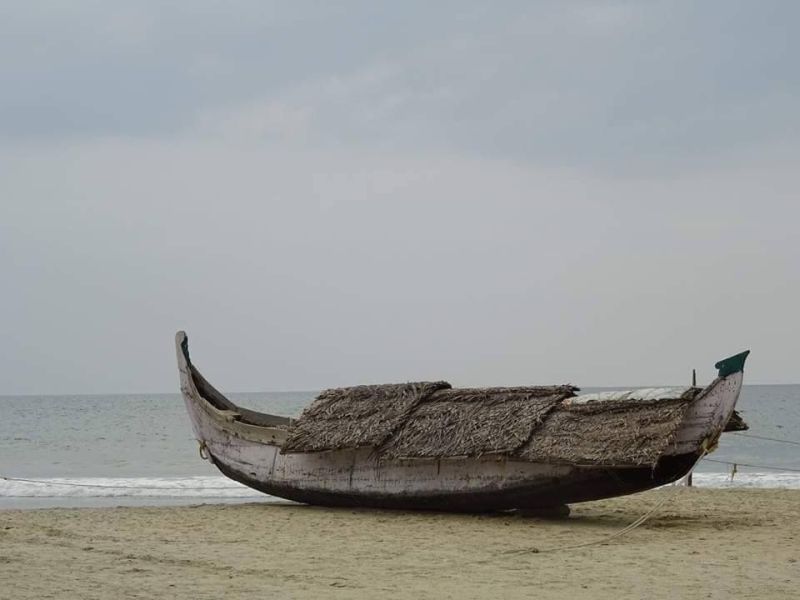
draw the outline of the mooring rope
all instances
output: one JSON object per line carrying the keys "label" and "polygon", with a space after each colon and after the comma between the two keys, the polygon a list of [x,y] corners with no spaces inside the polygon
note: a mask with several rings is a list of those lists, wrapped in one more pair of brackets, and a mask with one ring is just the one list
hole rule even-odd
{"label": "mooring rope", "polygon": [[796,472],[800,473],[800,469],[796,468],[754,464],[731,461],[728,461],[706,458],[706,461],[720,464],[733,465],[740,467],[744,467],[791,472]]}
{"label": "mooring rope", "polygon": [[[640,526],[644,523],[658,510],[668,501],[672,499],[677,492],[671,494],[667,494],[656,504],[644,514],[623,528],[612,534],[600,539],[584,543],[569,545],[540,549],[535,547],[505,551],[508,554],[546,553],[577,549],[599,545],[607,544],[615,539],[624,535]],[[675,484],[674,488],[678,490],[679,486]]]}
{"label": "mooring rope", "polygon": [[[96,488],[117,489],[135,489],[158,490],[233,490],[240,489],[236,486],[204,486],[198,487],[194,486],[174,486],[140,485],[135,486],[123,485],[99,484],[87,484],[70,482],[38,480],[34,479],[20,478],[4,476],[0,476],[2,480],[30,483],[44,485],[56,485],[78,487]],[[239,484],[238,485],[246,489],[246,487]]]}
{"label": "mooring rope", "polygon": [[594,541],[576,544],[540,549],[536,547],[532,547],[506,551],[507,554],[549,553],[583,548],[606,544],[626,534],[642,525],[658,510],[668,501],[675,497],[684,483],[689,479],[698,463],[705,457],[713,446],[709,447],[707,439],[703,444],[703,451],[693,464],[685,476],[672,485],[672,493],[665,493],[663,498],[646,512],[628,525],[614,533]]}
{"label": "mooring rope", "polygon": [[735,435],[742,437],[755,439],[769,441],[794,445],[800,446],[800,442],[796,441],[757,435],[753,434],[748,434],[737,432],[731,432]]}
{"label": "mooring rope", "polygon": [[[644,523],[668,501],[672,499],[692,474],[695,468],[701,460],[734,466],[734,468],[741,467],[759,468],[800,473],[800,469],[743,463],[738,463],[707,458],[708,450],[704,450],[687,474],[680,480],[671,486],[676,489],[675,493],[666,495],[648,511],[620,530],[610,535],[600,539],[588,542],[577,544],[541,549],[535,547],[506,551],[506,554],[545,553],[576,549],[605,544],[635,529]],[[773,440],[777,441],[787,441],[785,440]]]}

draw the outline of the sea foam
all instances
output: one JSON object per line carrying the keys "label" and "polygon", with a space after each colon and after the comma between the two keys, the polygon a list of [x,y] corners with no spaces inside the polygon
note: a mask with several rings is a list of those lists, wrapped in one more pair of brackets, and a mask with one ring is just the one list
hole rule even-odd
{"label": "sea foam", "polygon": [[267,498],[264,494],[222,476],[195,476],[191,477],[161,478],[152,477],[136,478],[56,478],[38,479],[18,478],[0,479],[0,497],[17,498],[106,498],[118,497],[167,498]]}
{"label": "sea foam", "polygon": [[[234,498],[268,500],[269,496],[221,476],[195,476],[163,478],[150,477],[136,478],[51,478],[26,480],[27,478],[0,480],[0,498],[175,498],[230,499]],[[789,472],[741,472],[732,479],[727,473],[694,473],[693,483],[696,487],[711,488],[800,489],[800,474]]]}

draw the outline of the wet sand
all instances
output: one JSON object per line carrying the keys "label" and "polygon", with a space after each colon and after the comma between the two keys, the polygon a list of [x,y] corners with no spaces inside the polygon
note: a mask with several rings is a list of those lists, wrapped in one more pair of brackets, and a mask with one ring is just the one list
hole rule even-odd
{"label": "wet sand", "polygon": [[[631,497],[574,505],[570,519],[554,521],[516,515],[459,515],[335,509],[275,504],[217,505],[147,508],[0,510],[0,597],[5,598],[271,598],[561,598],[568,599],[643,598],[792,598],[800,591],[800,490],[711,490],[668,488]],[[645,525],[608,543],[557,551],[550,549],[602,540],[629,524],[668,494],[670,499]]]}

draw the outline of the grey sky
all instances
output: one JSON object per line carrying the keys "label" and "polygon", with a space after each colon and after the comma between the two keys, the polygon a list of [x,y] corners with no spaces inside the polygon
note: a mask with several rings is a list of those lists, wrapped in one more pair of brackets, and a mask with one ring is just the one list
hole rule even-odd
{"label": "grey sky", "polygon": [[800,79],[796,2],[703,2],[665,2],[373,3],[192,2],[180,9],[160,3],[54,2],[3,4],[0,14],[0,394],[176,390],[172,335],[180,327],[188,331],[195,360],[211,380],[226,390],[305,389],[369,382],[446,378],[456,385],[555,383],[590,385],[686,383],[693,366],[708,380],[714,360],[750,347],[749,382],[798,382],[799,237]]}

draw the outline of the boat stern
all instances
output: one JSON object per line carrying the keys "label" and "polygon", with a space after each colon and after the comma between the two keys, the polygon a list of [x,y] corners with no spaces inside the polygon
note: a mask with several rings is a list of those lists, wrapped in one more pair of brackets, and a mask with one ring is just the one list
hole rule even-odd
{"label": "boat stern", "polygon": [[743,372],[746,360],[750,353],[750,349],[743,352],[721,360],[716,363],[714,367],[718,369],[718,378],[726,377],[738,373]]}
{"label": "boat stern", "polygon": [[719,361],[714,365],[718,370],[718,377],[695,398],[688,408],[668,454],[674,455],[685,454],[698,454],[709,451],[716,447],[719,438],[732,416],[741,391],[745,363],[750,351],[748,350]]}

